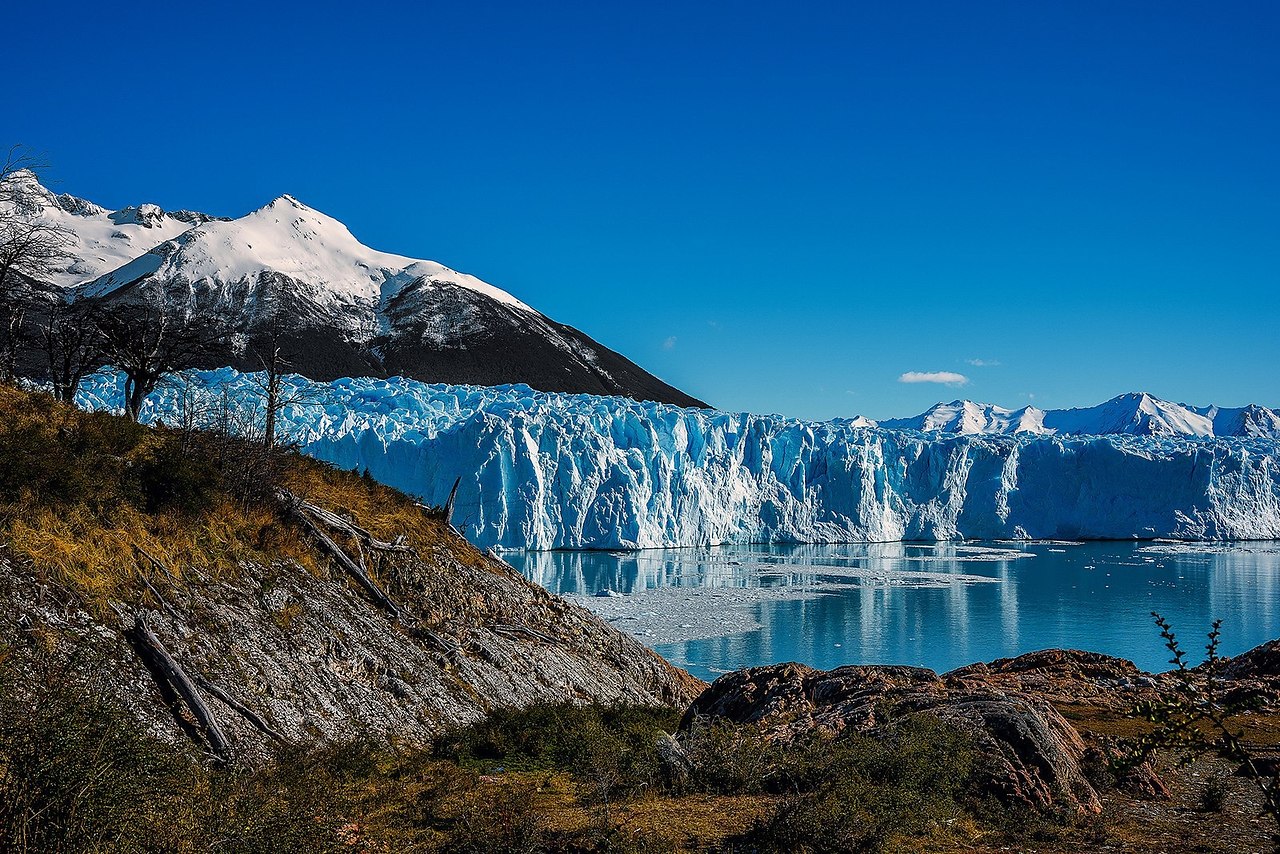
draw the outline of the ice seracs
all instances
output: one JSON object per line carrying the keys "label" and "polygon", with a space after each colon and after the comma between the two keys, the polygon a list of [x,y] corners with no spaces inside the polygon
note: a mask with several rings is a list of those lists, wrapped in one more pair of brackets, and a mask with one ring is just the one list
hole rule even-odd
{"label": "ice seracs", "polygon": [[[461,479],[454,519],[475,543],[510,548],[634,548],[756,542],[852,542],[970,538],[1280,539],[1280,442],[1267,438],[1214,438],[1166,434],[1081,436],[1024,433],[952,435],[871,428],[854,420],[819,422],[645,403],[625,398],[540,393],[523,386],[484,387],[436,385],[393,379],[341,379],[320,388],[324,406],[292,407],[281,416],[279,430],[306,452],[345,469],[357,468],[436,505],[444,502],[456,477]],[[191,394],[218,401],[223,390],[248,413],[261,402],[252,378],[226,369],[186,375]],[[92,409],[119,409],[121,396],[119,377],[102,373],[85,382],[77,401]],[[172,385],[148,400],[142,415],[150,421],[177,420],[190,397]]]}

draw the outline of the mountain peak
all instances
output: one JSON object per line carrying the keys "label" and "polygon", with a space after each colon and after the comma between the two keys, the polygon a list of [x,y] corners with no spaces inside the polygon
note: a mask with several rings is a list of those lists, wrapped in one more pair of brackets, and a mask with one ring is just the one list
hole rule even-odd
{"label": "mountain peak", "polygon": [[880,420],[878,426],[888,429],[957,434],[996,434],[1027,433],[1067,435],[1105,435],[1112,434],[1209,437],[1216,436],[1264,436],[1280,438],[1280,411],[1253,404],[1238,408],[1198,407],[1166,401],[1146,392],[1139,391],[1120,394],[1097,406],[1055,410],[1043,410],[1030,405],[1012,409],[965,400],[937,404],[916,417]]}
{"label": "mountain peak", "polygon": [[286,193],[276,197],[264,207],[268,208],[291,207],[300,209],[313,210],[309,207],[290,194]]}

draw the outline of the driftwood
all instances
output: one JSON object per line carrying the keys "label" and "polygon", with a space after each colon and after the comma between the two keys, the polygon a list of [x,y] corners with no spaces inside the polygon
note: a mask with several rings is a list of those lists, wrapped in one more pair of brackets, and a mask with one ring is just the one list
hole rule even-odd
{"label": "driftwood", "polygon": [[347,574],[357,581],[379,607],[388,612],[398,622],[405,622],[405,616],[401,610],[377,585],[368,575],[364,568],[359,565],[320,528],[310,513],[302,508],[302,503],[287,490],[279,489],[276,494],[282,505],[290,514],[312,537],[324,552],[328,554]]}
{"label": "driftwood", "polygon": [[211,751],[221,762],[231,759],[231,748],[212,713],[207,706],[196,685],[177,661],[173,658],[150,628],[145,614],[139,614],[127,634],[140,656],[149,667],[183,702],[196,720]]}

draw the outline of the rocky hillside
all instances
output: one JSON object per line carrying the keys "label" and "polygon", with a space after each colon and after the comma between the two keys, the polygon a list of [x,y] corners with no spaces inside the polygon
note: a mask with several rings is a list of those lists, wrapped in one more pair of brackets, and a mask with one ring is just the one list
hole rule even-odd
{"label": "rocky hillside", "polygon": [[477,720],[493,709],[550,701],[677,705],[689,701],[704,685],[593,615],[541,590],[495,556],[480,553],[453,530],[441,513],[358,475],[214,435],[138,427],[117,417],[80,413],[40,395],[6,388],[0,393],[0,651],[10,665],[49,661],[107,685],[156,733],[172,740],[191,738],[224,760],[259,755],[273,742],[313,743],[367,736],[422,742],[449,725]]}

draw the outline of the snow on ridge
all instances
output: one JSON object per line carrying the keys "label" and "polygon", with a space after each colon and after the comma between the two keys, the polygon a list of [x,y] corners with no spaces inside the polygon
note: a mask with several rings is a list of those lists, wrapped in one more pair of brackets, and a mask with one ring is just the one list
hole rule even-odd
{"label": "snow on ridge", "polygon": [[[156,280],[189,283],[205,282],[215,287],[254,283],[267,274],[282,274],[308,286],[310,296],[323,304],[352,305],[379,305],[419,279],[455,285],[485,294],[492,299],[527,312],[538,313],[505,291],[438,263],[374,250],[361,243],[342,222],[308,206],[287,193],[239,219],[205,222],[184,228],[171,245],[149,247],[161,260],[139,264],[136,257],[84,285],[87,292],[98,296],[137,279],[138,268]],[[154,211],[138,209],[137,217],[144,219],[156,216]]]}
{"label": "snow on ridge", "polygon": [[[374,477],[436,504],[443,503],[455,477],[462,477],[455,518],[477,544],[519,549],[667,547],[737,542],[843,542],[983,538],[1093,538],[1280,539],[1280,443],[1272,439],[1180,436],[938,435],[870,428],[849,420],[819,422],[638,402],[629,398],[535,392],[524,386],[453,386],[392,379],[344,379],[317,386],[329,401],[324,406],[292,408],[281,417],[281,431],[306,452],[343,468],[367,468]],[[247,409],[259,402],[251,377],[223,369],[188,373],[185,383],[214,398],[224,386]],[[119,377],[103,372],[85,382],[77,401],[88,409],[118,409],[121,398]],[[144,419],[163,422],[177,410],[178,392],[170,387],[146,401]]]}
{"label": "snow on ridge", "polygon": [[67,194],[55,194],[40,183],[34,174],[24,170],[9,178],[20,183],[24,204],[40,219],[65,229],[75,237],[68,250],[72,258],[49,278],[51,284],[69,288],[109,273],[189,230],[205,215],[187,213],[185,220],[166,213],[156,205],[144,204],[114,212],[90,201]]}
{"label": "snow on ridge", "polygon": [[1031,406],[1011,410],[990,404],[961,400],[938,404],[916,417],[881,420],[877,425],[890,429],[957,434],[999,434],[1030,433],[1046,435],[1107,435],[1258,436],[1280,438],[1280,412],[1255,405],[1236,409],[1202,408],[1168,402],[1143,392],[1120,395],[1097,406],[1062,410],[1044,410]]}
{"label": "snow on ridge", "polygon": [[[52,277],[51,283],[63,287],[84,286],[90,294],[101,295],[138,278],[135,272],[144,268],[148,275],[179,278],[189,283],[205,280],[227,284],[255,279],[264,272],[281,273],[316,287],[316,296],[323,300],[377,302],[394,297],[404,287],[419,279],[465,287],[512,307],[537,314],[535,310],[502,289],[432,261],[377,251],[360,243],[344,224],[285,193],[241,218],[229,219],[186,210],[169,212],[149,202],[113,211],[79,197],[48,191],[33,174],[24,170],[10,178],[24,187],[23,197],[41,218],[67,229],[76,238],[69,250],[74,259]],[[161,261],[134,262],[159,249]]]}

